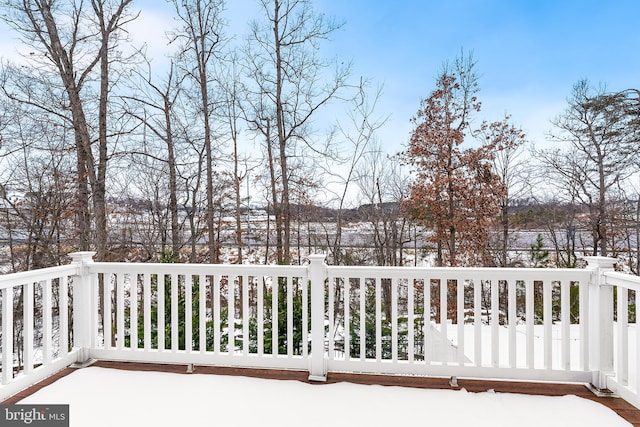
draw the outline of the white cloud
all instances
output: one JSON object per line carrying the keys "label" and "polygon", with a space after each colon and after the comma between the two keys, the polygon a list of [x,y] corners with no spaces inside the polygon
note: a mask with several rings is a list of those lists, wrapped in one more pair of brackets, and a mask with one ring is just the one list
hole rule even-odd
{"label": "white cloud", "polygon": [[174,46],[169,44],[169,38],[168,33],[172,31],[175,25],[175,22],[169,8],[165,5],[162,7],[143,7],[137,19],[128,24],[129,35],[136,46],[146,45],[147,56],[151,60],[153,65],[163,65],[168,62],[167,57],[172,53]]}

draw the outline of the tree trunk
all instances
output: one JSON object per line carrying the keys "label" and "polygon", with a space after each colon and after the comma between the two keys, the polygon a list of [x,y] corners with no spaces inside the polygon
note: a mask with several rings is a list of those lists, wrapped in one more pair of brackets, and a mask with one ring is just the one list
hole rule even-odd
{"label": "tree trunk", "polygon": [[507,267],[508,257],[507,255],[508,251],[509,225],[508,204],[505,200],[502,205],[501,210],[502,237],[501,258],[501,267]]}
{"label": "tree trunk", "polygon": [[109,34],[108,30],[105,26],[104,15],[100,15],[99,18],[101,24],[102,36],[102,45],[100,53],[100,86],[99,109],[99,135],[98,137],[99,145],[98,168],[96,180],[93,190],[94,209],[96,233],[96,261],[105,261],[107,254],[107,231],[106,186],[107,158],[107,111],[109,87]]}
{"label": "tree trunk", "polygon": [[175,156],[174,143],[172,131],[171,108],[171,103],[166,95],[164,98],[164,111],[166,127],[167,160],[169,171],[169,207],[171,218],[171,239],[172,251],[175,258],[179,263],[180,255],[179,227],[178,214],[177,191],[177,169]]}
{"label": "tree trunk", "polygon": [[[283,226],[280,203],[278,199],[277,184],[277,178],[275,174],[275,167],[273,155],[273,149],[271,145],[271,134],[270,121],[267,119],[265,135],[267,148],[267,158],[269,166],[272,203],[276,225],[276,256],[278,264],[284,264],[283,245]],[[269,217],[271,212],[266,212]]]}
{"label": "tree trunk", "polygon": [[208,98],[206,78],[206,73],[204,69],[201,69],[200,76],[200,88],[201,92],[204,126],[204,139],[206,167],[206,195],[208,240],[209,258],[209,262],[216,263],[217,261],[215,238],[214,203],[213,200],[213,159],[211,147],[211,132],[209,118]]}
{"label": "tree trunk", "polygon": [[606,221],[607,217],[606,208],[606,181],[604,163],[603,165],[604,159],[599,155],[599,183],[598,216],[598,237],[600,241],[601,251],[601,256],[606,257],[608,253],[607,249],[608,245],[606,227]]}
{"label": "tree trunk", "polygon": [[278,242],[279,250],[282,254],[282,258],[278,260],[279,264],[290,264],[290,246],[291,216],[289,195],[289,176],[286,147],[287,143],[287,139],[285,135],[285,127],[282,95],[283,89],[283,67],[281,55],[281,45],[279,23],[280,25],[280,18],[279,14],[280,4],[276,0],[273,22],[275,49],[276,89],[275,95],[277,132],[279,147],[279,158],[280,171],[282,182],[282,192],[280,204],[280,210],[282,226],[284,233],[283,239]]}

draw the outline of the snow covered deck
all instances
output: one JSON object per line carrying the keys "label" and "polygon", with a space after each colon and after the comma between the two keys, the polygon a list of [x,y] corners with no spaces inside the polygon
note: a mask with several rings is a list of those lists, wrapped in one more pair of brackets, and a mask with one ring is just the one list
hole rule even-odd
{"label": "snow covered deck", "polygon": [[[91,253],[75,253],[69,266],[0,276],[2,335],[2,379],[0,399],[4,399],[71,365],[91,360],[182,365],[196,365],[199,372],[214,367],[265,369],[303,372],[311,381],[330,381],[348,374],[362,382],[372,374],[384,374],[406,381],[449,381],[450,377],[481,380],[555,382],[547,389],[556,391],[559,383],[588,383],[597,389],[612,391],[639,408],[640,358],[636,356],[639,331],[635,322],[636,291],[640,288],[640,278],[614,272],[612,259],[590,257],[588,269],[526,269],[359,267],[326,266],[323,255],[311,255],[307,266],[278,266],[103,263],[93,262]],[[388,380],[382,375],[373,375],[377,382]]]}
{"label": "snow covered deck", "polygon": [[[98,361],[88,368],[78,369],[68,368],[6,400],[1,404],[70,404],[72,425],[112,426],[165,425],[203,425],[209,420],[226,425],[299,425],[303,420],[309,425],[309,402],[331,408],[329,416],[332,425],[411,425],[425,423],[429,425],[473,425],[477,427],[492,427],[496,425],[584,427],[589,426],[640,426],[640,411],[621,398],[597,397],[582,384],[559,384],[459,379],[457,386],[451,386],[449,379],[405,376],[330,373],[325,383],[309,382],[307,371],[213,367],[197,367],[188,375],[186,365],[172,365]],[[362,402],[369,408],[385,408],[362,415]],[[268,417],[272,407],[283,408],[278,416]],[[105,412],[104,407],[124,409]],[[246,404],[253,409],[247,414]],[[366,386],[384,386],[392,388],[370,387]]]}

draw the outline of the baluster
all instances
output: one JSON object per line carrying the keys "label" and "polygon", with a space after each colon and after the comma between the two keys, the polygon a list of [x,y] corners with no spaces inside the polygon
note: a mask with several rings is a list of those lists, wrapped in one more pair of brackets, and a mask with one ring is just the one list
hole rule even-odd
{"label": "baluster", "polygon": [[525,301],[526,307],[525,311],[526,319],[526,365],[528,369],[534,369],[535,365],[534,354],[534,328],[535,322],[534,299],[534,281],[528,278],[525,282]]}
{"label": "baluster", "polygon": [[363,362],[366,358],[366,309],[365,305],[366,299],[366,279],[363,277],[359,277],[360,283],[359,308],[359,322],[360,326],[359,330],[360,348],[360,358]]}
{"label": "baluster", "polygon": [[491,354],[491,367],[499,367],[499,361],[500,357],[499,352],[499,319],[500,315],[499,302],[499,281],[495,279],[490,280],[491,296],[491,341],[492,345]]}
{"label": "baluster", "polygon": [[221,330],[222,326],[221,311],[221,284],[222,276],[211,275],[211,282],[213,289],[213,319],[214,341],[214,353],[219,354],[221,350]]}
{"label": "baluster", "polygon": [[179,347],[179,284],[180,282],[178,274],[171,274],[171,286],[170,290],[171,300],[171,307],[170,305],[171,315],[170,325],[171,331],[171,348],[172,352],[176,352]]}
{"label": "baluster", "polygon": [[158,274],[157,285],[157,347],[159,351],[165,350],[165,278],[165,274]]}
{"label": "baluster", "polygon": [[[24,285],[24,310],[23,314],[24,328],[24,373],[27,375],[33,373],[34,357],[34,286],[33,282],[29,282]],[[5,312],[4,307],[2,312]]]}
{"label": "baluster", "polygon": [[130,278],[130,348],[134,350],[138,349],[138,295],[139,275],[136,273],[131,273]]}
{"label": "baluster", "polygon": [[431,328],[431,282],[430,277],[424,276],[423,288],[424,322],[424,335],[423,350],[424,354],[425,368],[429,367],[431,360],[431,343],[432,339]]}
{"label": "baluster", "polygon": [[286,281],[287,321],[287,356],[290,357],[293,355],[293,296],[292,277],[287,275]]}
{"label": "baluster", "polygon": [[380,363],[382,356],[382,322],[381,303],[382,297],[381,284],[381,280],[378,276],[375,279],[375,311],[376,333],[376,346],[375,351],[376,357],[376,361]]}
{"label": "baluster", "polygon": [[414,297],[415,283],[416,279],[412,277],[406,278],[408,287],[407,296],[407,304],[408,338],[407,342],[408,348],[408,360],[411,364],[414,362],[415,328],[414,321],[415,323],[415,304]]}
{"label": "baluster", "polygon": [[251,313],[249,311],[249,276],[244,275],[240,277],[241,281],[242,293],[242,316],[243,350],[243,355],[248,355],[249,351],[249,321],[251,317]]}
{"label": "baluster", "polygon": [[464,365],[464,360],[465,356],[464,351],[465,346],[464,337],[464,310],[465,306],[464,301],[464,289],[465,285],[464,280],[458,278],[456,288],[457,296],[456,300],[457,306],[457,343],[458,347],[457,350],[457,361],[459,365]]}
{"label": "baluster", "polygon": [[[303,277],[297,278],[301,284],[302,300],[302,311],[301,309],[302,317],[302,353],[303,357],[307,357],[309,352],[309,322],[308,318],[309,310],[309,298],[308,281]],[[324,323],[322,326],[323,330],[322,337],[323,343],[322,348],[324,348]],[[324,300],[321,307],[324,309]],[[321,297],[324,298],[324,295]]]}
{"label": "baluster", "polygon": [[517,319],[516,280],[511,280],[507,282],[508,292],[508,321],[509,343],[509,368],[516,368],[517,360],[517,350],[516,333]]}
{"label": "baluster", "polygon": [[125,274],[126,273],[122,272],[117,275],[116,286],[116,317],[117,321],[116,328],[116,347],[121,351],[124,347],[125,320],[124,299],[124,284]]}
{"label": "baluster", "polygon": [[235,353],[235,277],[231,275],[227,276],[227,319],[228,351],[231,356]]}
{"label": "baluster", "polygon": [[351,332],[350,323],[350,277],[343,277],[344,288],[343,303],[344,325],[344,341],[344,360],[349,362],[350,358],[350,330]]}
{"label": "baluster", "polygon": [[475,366],[482,367],[482,344],[483,346],[482,337],[482,292],[484,284],[482,280],[475,279],[473,280],[474,292],[474,352]]}
{"label": "baluster", "polygon": [[265,286],[263,277],[259,277],[257,280],[257,338],[258,347],[257,350],[258,355],[264,355],[264,286]]}
{"label": "baluster", "polygon": [[628,374],[629,368],[628,357],[629,353],[628,336],[628,291],[625,287],[617,286],[617,350],[617,378],[620,383],[625,386],[628,385]]}
{"label": "baluster", "polygon": [[392,343],[392,360],[394,363],[398,361],[398,288],[400,283],[399,279],[390,278],[391,294],[391,299],[392,317],[391,321]]}
{"label": "baluster", "polygon": [[69,305],[68,276],[59,277],[59,298],[60,302],[59,315],[59,356],[63,357],[69,354],[69,349]]}
{"label": "baluster", "polygon": [[10,287],[2,289],[2,371],[2,385],[9,384],[13,379],[13,355],[14,351],[13,346],[13,342],[14,338],[13,333],[13,293],[14,295],[13,287]]}
{"label": "baluster", "polygon": [[589,369],[589,348],[590,344],[589,329],[589,295],[588,282],[581,281],[579,284],[579,313],[580,343],[580,369],[585,371]]}
{"label": "baluster", "polygon": [[335,281],[338,280],[334,277],[329,277],[328,284],[328,310],[329,332],[329,344],[328,355],[329,359],[335,359],[335,342],[334,338],[336,330],[335,319],[335,298],[334,294],[335,290]]}
{"label": "baluster", "polygon": [[570,347],[571,340],[570,333],[571,318],[570,313],[570,282],[564,279],[561,283],[561,359],[562,370],[570,370],[571,366]]}
{"label": "baluster", "polygon": [[207,351],[207,291],[207,276],[200,274],[198,277],[198,284],[199,300],[198,315],[199,327],[198,331],[199,339],[199,350],[201,354]]}
{"label": "baluster", "polygon": [[193,274],[186,274],[184,277],[185,283],[184,281],[185,303],[184,312],[185,320],[184,318],[185,326],[185,351],[188,353],[192,352],[193,348]]}
{"label": "baluster", "polygon": [[272,355],[277,356],[279,352],[279,314],[278,310],[279,286],[279,276],[272,276],[271,280],[272,294]]}
{"label": "baluster", "polygon": [[144,347],[145,351],[149,351],[151,348],[152,341],[151,337],[152,333],[151,318],[151,274],[144,274],[143,285],[143,302],[144,320],[143,318],[144,326],[143,330],[144,336]]}
{"label": "baluster", "polygon": [[544,369],[552,369],[552,324],[553,326],[552,317],[552,282],[546,279],[543,283],[543,308],[544,338]]}
{"label": "baluster", "polygon": [[443,276],[440,280],[440,319],[441,345],[442,347],[441,352],[442,364],[447,366],[448,358],[448,353],[449,343],[447,335],[448,333],[447,317],[448,309],[448,284],[446,279]]}
{"label": "baluster", "polygon": [[42,282],[43,290],[43,299],[42,308],[43,316],[42,320],[43,324],[43,364],[46,365],[50,364],[52,360],[52,283],[50,278]]}

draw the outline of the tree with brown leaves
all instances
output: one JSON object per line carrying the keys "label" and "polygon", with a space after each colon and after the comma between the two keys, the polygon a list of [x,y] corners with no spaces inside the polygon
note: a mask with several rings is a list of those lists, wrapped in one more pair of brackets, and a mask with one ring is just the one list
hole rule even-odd
{"label": "tree with brown leaves", "polygon": [[437,266],[476,265],[485,265],[490,261],[487,248],[489,224],[499,211],[499,200],[504,191],[504,186],[492,168],[495,144],[489,143],[477,148],[463,148],[463,144],[469,133],[471,114],[480,110],[480,104],[476,96],[478,85],[472,56],[456,59],[453,67],[445,66],[430,97],[423,101],[417,115],[413,120],[415,127],[407,150],[401,155],[412,168],[414,178],[410,188],[410,195],[404,202],[404,206],[415,219],[432,227],[432,233],[426,238],[436,246],[436,262]]}

